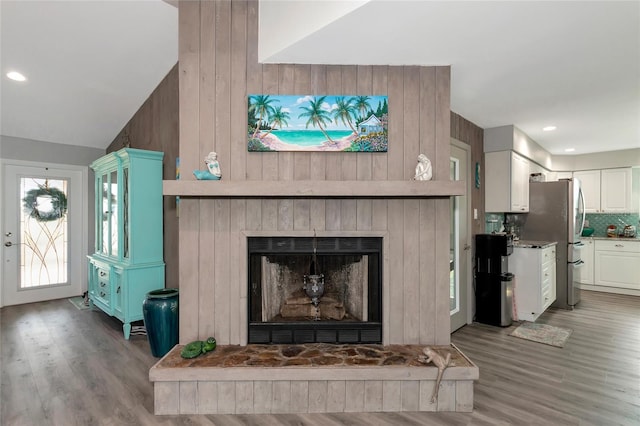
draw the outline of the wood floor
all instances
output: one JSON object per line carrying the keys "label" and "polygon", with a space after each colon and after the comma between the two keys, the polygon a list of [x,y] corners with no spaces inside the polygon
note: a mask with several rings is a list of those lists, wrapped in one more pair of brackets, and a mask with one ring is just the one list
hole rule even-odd
{"label": "wood floor", "polygon": [[157,360],[151,356],[146,337],[133,335],[130,341],[123,340],[120,323],[98,311],[78,310],[67,299],[1,309],[1,374],[0,425],[23,425],[342,425],[495,425],[549,424],[640,425],[640,297],[590,292],[583,292],[583,301],[575,311],[551,310],[541,316],[538,322],[571,328],[573,333],[565,347],[561,349],[508,336],[515,326],[504,328],[475,324],[465,327],[453,334],[452,341],[480,367],[480,379],[475,385],[475,408],[473,413],[394,413],[210,416],[153,416],[153,388],[148,379],[148,370]]}

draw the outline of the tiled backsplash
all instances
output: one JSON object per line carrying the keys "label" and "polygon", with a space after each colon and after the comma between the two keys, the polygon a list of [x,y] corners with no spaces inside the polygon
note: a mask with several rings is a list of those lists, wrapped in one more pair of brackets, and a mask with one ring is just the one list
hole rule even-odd
{"label": "tiled backsplash", "polygon": [[636,213],[587,213],[585,219],[588,222],[590,227],[594,228],[594,232],[593,236],[598,237],[606,237],[607,235],[606,230],[609,225],[616,225],[619,231],[625,224],[636,226],[637,230],[639,227],[640,214]]}
{"label": "tiled backsplash", "polygon": [[[593,236],[598,237],[607,237],[607,227],[612,224],[617,226],[619,231],[626,225],[634,225],[639,232],[640,230],[640,214],[636,213],[586,213],[585,220],[589,222],[589,226],[594,228],[594,232]],[[504,214],[498,213],[485,213],[485,232],[490,233],[494,231],[504,231],[503,222],[505,218]],[[514,214],[507,214],[509,222],[513,222],[518,225],[518,218],[526,215]]]}

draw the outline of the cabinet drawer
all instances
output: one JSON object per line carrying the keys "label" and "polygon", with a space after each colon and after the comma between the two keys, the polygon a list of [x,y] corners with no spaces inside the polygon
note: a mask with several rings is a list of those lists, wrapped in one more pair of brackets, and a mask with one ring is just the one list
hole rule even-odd
{"label": "cabinet drawer", "polygon": [[95,275],[95,283],[93,291],[95,298],[108,307],[110,304],[110,294],[111,290],[110,277],[110,268],[106,265],[104,266],[96,264]]}
{"label": "cabinet drawer", "polygon": [[617,251],[626,252],[640,252],[640,241],[622,240],[595,240],[595,250]]}
{"label": "cabinet drawer", "polygon": [[542,250],[542,257],[541,262],[543,265],[548,264],[552,263],[550,262],[555,262],[556,256],[556,246],[551,246],[553,247],[549,247]]}

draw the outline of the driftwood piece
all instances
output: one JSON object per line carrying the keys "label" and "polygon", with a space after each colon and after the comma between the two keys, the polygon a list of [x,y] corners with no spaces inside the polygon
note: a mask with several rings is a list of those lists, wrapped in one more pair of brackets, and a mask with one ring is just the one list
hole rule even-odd
{"label": "driftwood piece", "polygon": [[[306,300],[301,297],[295,297],[287,299],[281,308],[280,315],[284,318],[315,317],[317,312],[321,318],[335,320],[343,320],[346,314],[346,310],[343,304],[332,298],[322,298],[317,308],[311,303],[311,299],[305,296]],[[319,308],[319,312],[315,310]]]}
{"label": "driftwood piece", "polygon": [[448,351],[445,358],[441,356],[436,350],[430,347],[426,347],[422,350],[425,356],[420,356],[417,360],[425,364],[432,363],[437,367],[438,371],[437,378],[432,395],[431,400],[432,404],[437,401],[440,384],[444,371],[450,364],[451,359],[451,355]]}

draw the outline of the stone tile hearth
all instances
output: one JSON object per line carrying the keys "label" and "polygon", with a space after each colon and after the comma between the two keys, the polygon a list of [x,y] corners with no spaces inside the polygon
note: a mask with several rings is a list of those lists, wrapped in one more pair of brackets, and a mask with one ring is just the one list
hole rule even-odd
{"label": "stone tile hearth", "polygon": [[[303,344],[297,345],[259,345],[237,346],[220,346],[215,350],[193,359],[184,359],[179,355],[183,346],[178,346],[156,365],[157,369],[168,368],[207,367],[282,367],[297,366],[318,367],[389,366],[401,366],[426,367],[418,359],[422,354],[423,345],[363,345]],[[469,366],[473,365],[460,353],[449,346],[436,346],[436,350],[445,357],[446,353],[451,353],[451,366]]]}
{"label": "stone tile hearth", "polygon": [[437,401],[431,400],[438,372],[435,366],[419,362],[424,345],[317,344],[221,346],[215,350],[193,359],[183,359],[180,355],[183,345],[176,346],[150,370],[149,376],[154,385],[155,414],[229,414],[402,411],[456,411],[467,412],[473,410],[473,381],[478,378],[478,368],[454,346],[432,346],[442,355],[451,354],[450,366],[444,371]]}

